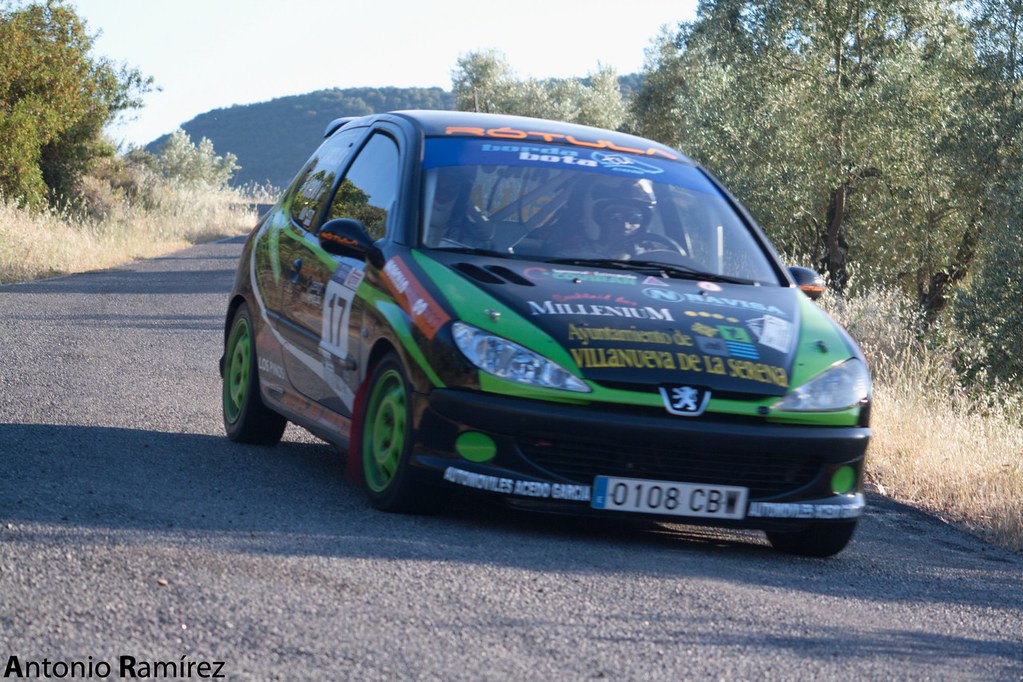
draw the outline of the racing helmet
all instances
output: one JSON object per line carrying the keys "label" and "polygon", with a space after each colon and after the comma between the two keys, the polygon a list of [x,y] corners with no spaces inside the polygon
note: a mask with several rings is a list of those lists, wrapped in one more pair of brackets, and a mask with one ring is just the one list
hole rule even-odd
{"label": "racing helmet", "polygon": [[615,243],[643,231],[650,225],[656,200],[649,182],[645,180],[620,182],[613,185],[598,185],[593,188],[592,218],[598,229],[599,239],[605,243]]}

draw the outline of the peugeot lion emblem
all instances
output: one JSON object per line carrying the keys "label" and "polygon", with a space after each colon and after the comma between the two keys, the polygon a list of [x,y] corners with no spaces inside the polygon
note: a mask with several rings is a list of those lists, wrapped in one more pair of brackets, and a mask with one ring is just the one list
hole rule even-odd
{"label": "peugeot lion emblem", "polygon": [[669,413],[682,416],[697,416],[702,414],[711,396],[710,390],[705,388],[680,385],[661,386],[659,389],[666,408]]}

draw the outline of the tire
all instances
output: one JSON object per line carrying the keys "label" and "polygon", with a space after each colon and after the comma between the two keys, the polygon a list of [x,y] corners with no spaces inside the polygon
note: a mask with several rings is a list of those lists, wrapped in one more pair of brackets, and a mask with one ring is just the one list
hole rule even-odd
{"label": "tire", "polygon": [[429,489],[415,481],[415,472],[411,471],[408,463],[412,448],[412,401],[410,385],[399,357],[392,351],[383,356],[374,368],[367,382],[363,404],[359,412],[359,423],[356,430],[363,482],[371,504],[379,510],[402,513],[431,511],[433,506],[428,494]]}
{"label": "tire", "polygon": [[235,312],[230,325],[225,346],[222,392],[223,419],[227,437],[235,442],[265,445],[276,445],[281,439],[288,420],[266,407],[261,398],[255,344],[254,328],[248,306],[243,303]]}
{"label": "tire", "polygon": [[842,551],[849,544],[857,525],[857,520],[809,524],[804,530],[793,532],[768,531],[766,535],[774,548],[785,553],[810,557],[830,557]]}

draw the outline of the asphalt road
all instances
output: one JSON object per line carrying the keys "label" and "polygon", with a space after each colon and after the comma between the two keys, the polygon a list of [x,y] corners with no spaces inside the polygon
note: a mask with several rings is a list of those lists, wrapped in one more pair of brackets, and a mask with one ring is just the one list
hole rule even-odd
{"label": "asphalt road", "polygon": [[235,445],[221,435],[218,370],[223,312],[241,242],[235,239],[112,270],[0,288],[0,672],[34,664],[54,677],[78,664],[95,679],[171,672],[194,680],[219,670],[226,679],[854,679],[1023,680],[1023,557],[991,547],[918,511],[871,496],[871,508],[850,548],[831,560],[799,559],[775,553],[758,534],[717,532],[685,526],[626,528],[518,515],[466,499],[434,517],[389,515],[371,510],[359,490],[343,480],[340,454],[292,426],[276,449]]}

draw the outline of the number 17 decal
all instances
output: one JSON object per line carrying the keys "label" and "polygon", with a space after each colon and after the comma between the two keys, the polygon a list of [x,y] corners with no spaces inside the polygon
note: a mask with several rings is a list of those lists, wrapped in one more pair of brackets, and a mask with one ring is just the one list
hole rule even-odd
{"label": "number 17 decal", "polygon": [[322,313],[320,351],[324,361],[324,378],[339,394],[347,405],[350,401],[352,391],[335,372],[335,362],[345,365],[349,359],[349,334],[352,303],[355,297],[356,291],[363,278],[363,270],[341,262],[328,283],[324,296],[324,307]]}

